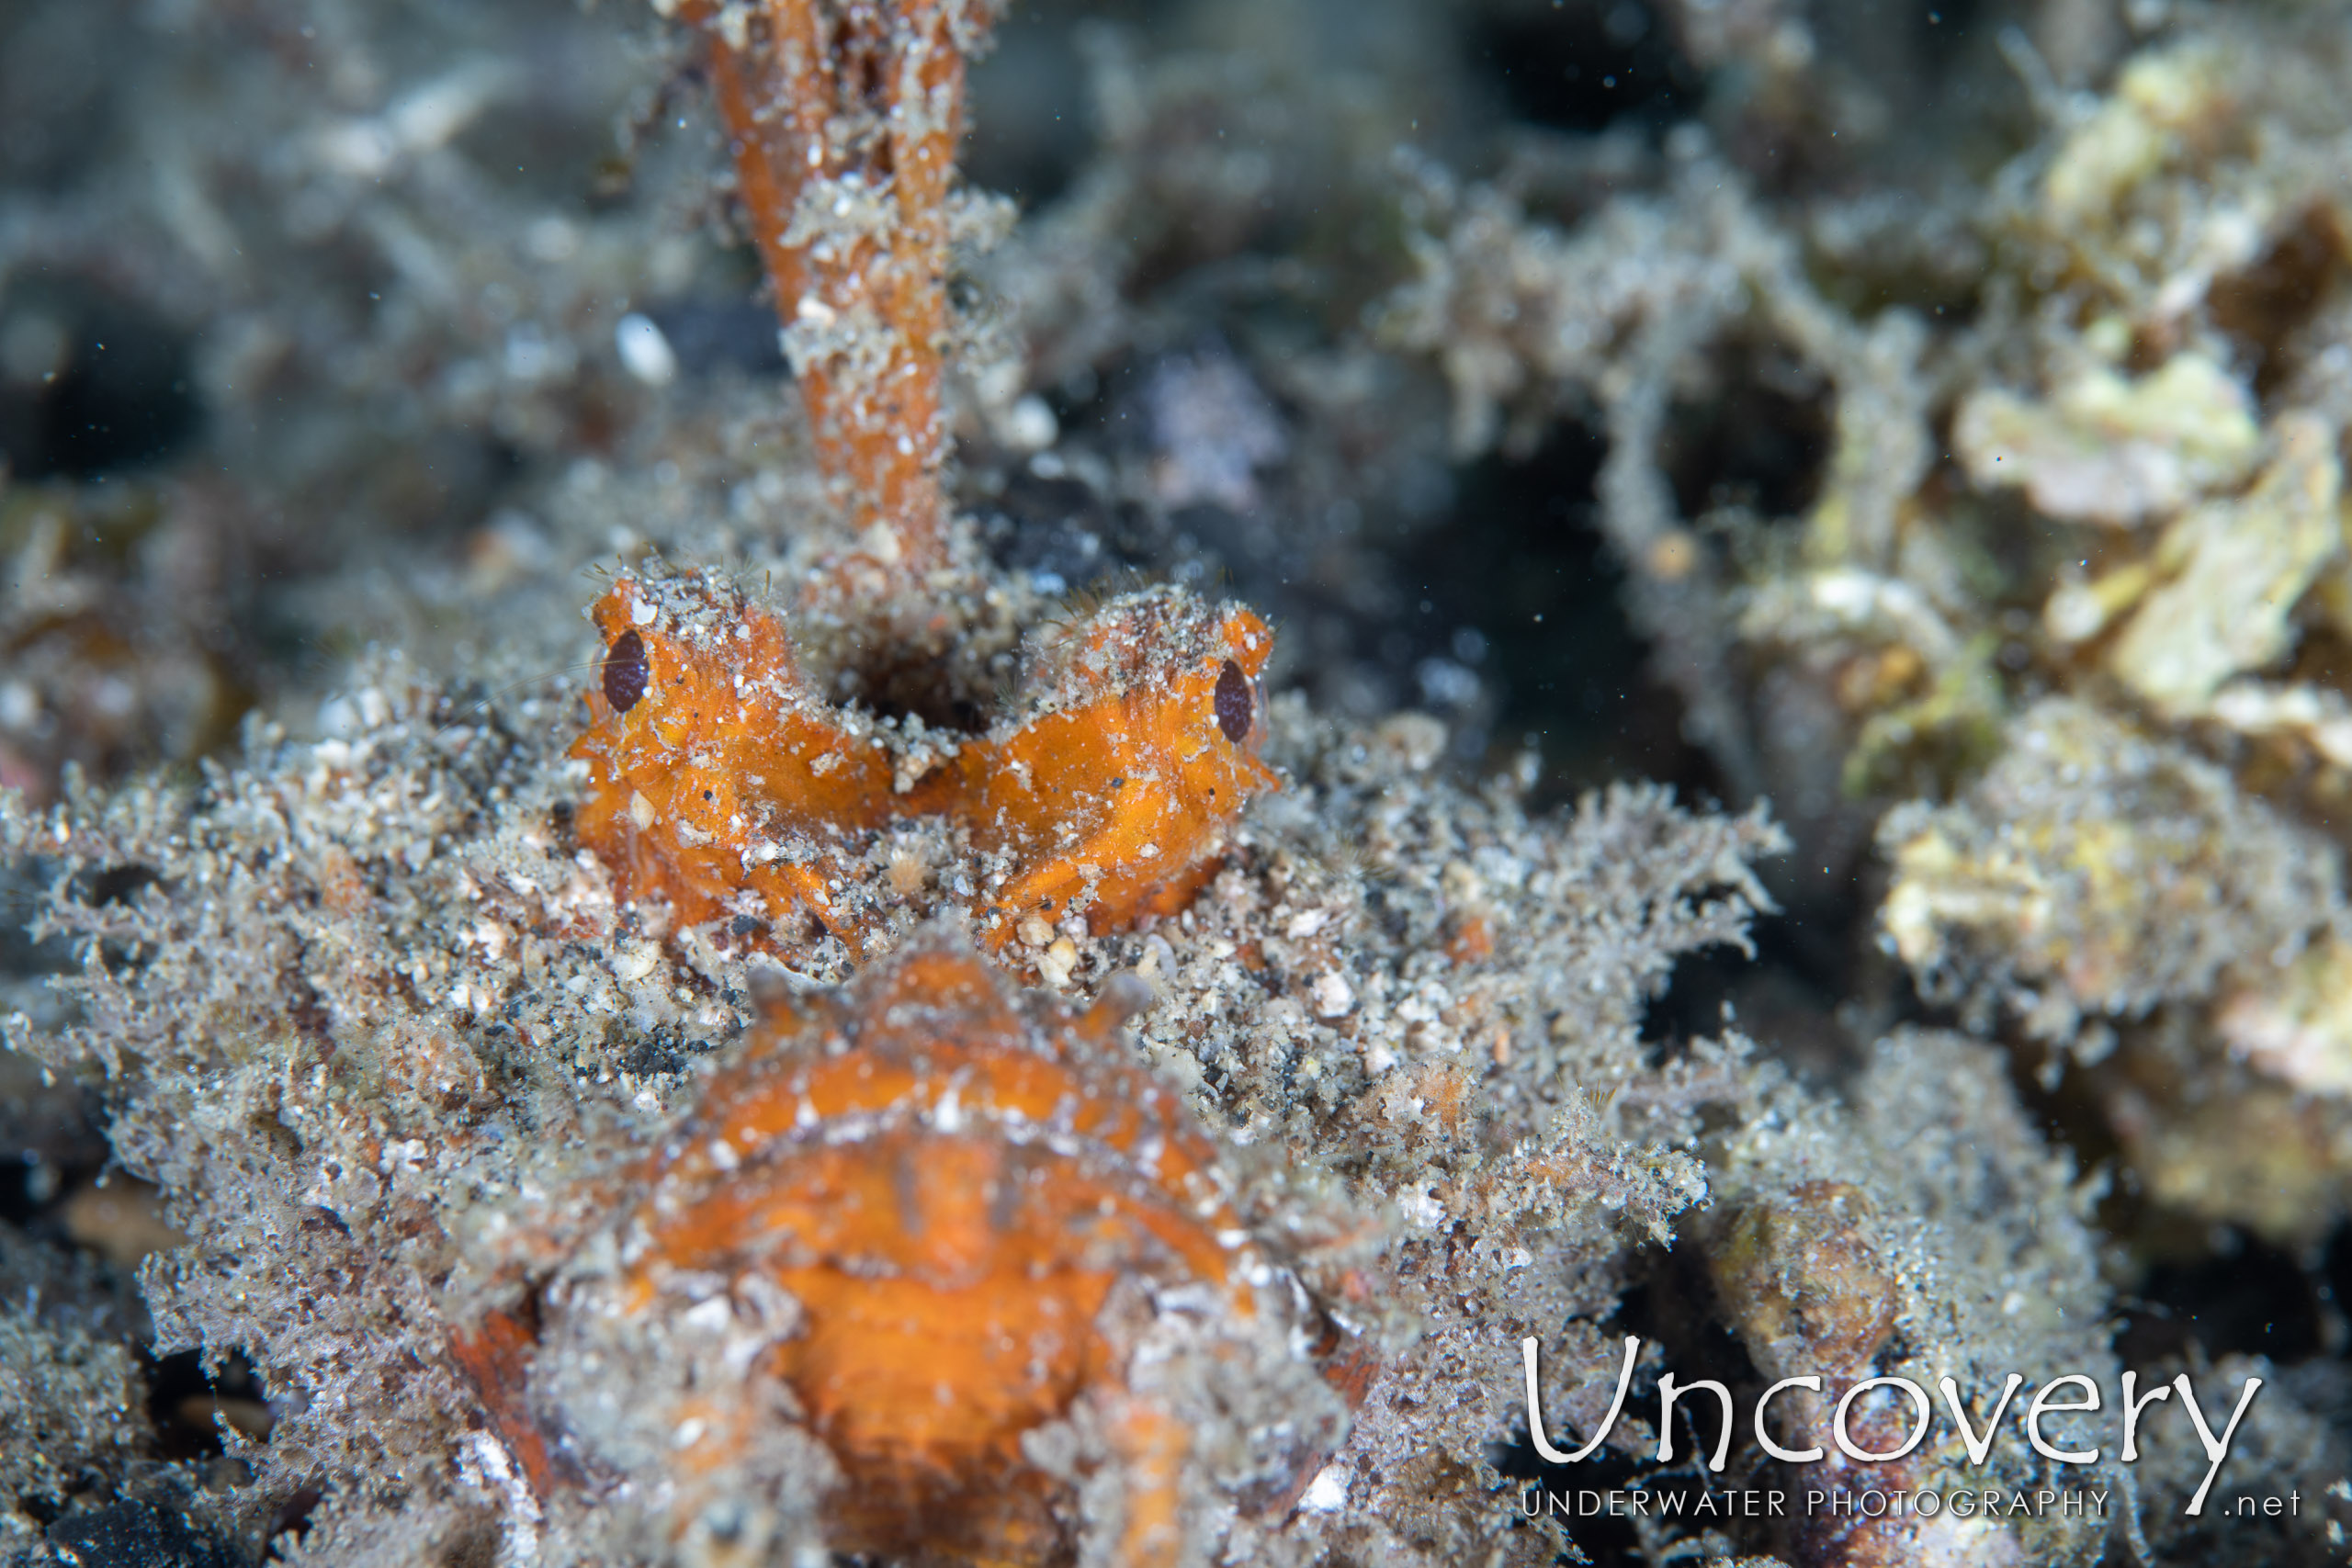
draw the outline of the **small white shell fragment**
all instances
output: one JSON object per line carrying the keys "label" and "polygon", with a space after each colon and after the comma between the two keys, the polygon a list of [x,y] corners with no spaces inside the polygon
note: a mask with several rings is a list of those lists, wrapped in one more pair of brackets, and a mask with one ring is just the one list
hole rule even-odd
{"label": "small white shell fragment", "polygon": [[1317,1016],[1327,1019],[1338,1018],[1346,1014],[1353,1008],[1355,1000],[1351,988],[1343,976],[1334,969],[1318,976],[1312,984],[1311,996]]}
{"label": "small white shell fragment", "polygon": [[637,791],[632,794],[628,810],[631,819],[640,831],[650,830],[657,819],[657,813],[651,803],[642,791]]}
{"label": "small white shell fragment", "polygon": [[642,313],[632,311],[621,317],[615,329],[615,347],[624,368],[639,382],[651,387],[663,387],[674,380],[679,369],[676,355],[659,325]]}
{"label": "small white shell fragment", "polygon": [[1346,1471],[1336,1461],[1321,1470],[1301,1496],[1297,1505],[1298,1511],[1306,1513],[1337,1513],[1346,1505],[1348,1491]]}
{"label": "small white shell fragment", "polygon": [[1039,973],[1047,984],[1058,987],[1068,983],[1078,963],[1079,952],[1074,942],[1067,936],[1053,942],[1037,958]]}
{"label": "small white shell fragment", "polygon": [[1058,436],[1057,420],[1043,398],[1029,393],[1017,400],[1002,418],[998,434],[1001,440],[1016,453],[1029,454],[1040,452],[1052,446]]}
{"label": "small white shell fragment", "polygon": [[684,1313],[681,1317],[686,1325],[707,1333],[723,1333],[732,1325],[733,1318],[731,1304],[725,1294],[719,1293],[707,1298]]}
{"label": "small white shell fragment", "polygon": [[1397,1206],[1404,1216],[1415,1224],[1425,1229],[1435,1228],[1446,1219],[1446,1212],[1443,1205],[1424,1186],[1408,1189],[1398,1194]]}
{"label": "small white shell fragment", "polygon": [[358,706],[348,695],[337,695],[322,702],[318,708],[316,722],[322,735],[332,739],[349,739],[358,736],[363,728]]}
{"label": "small white shell fragment", "polygon": [[878,520],[867,527],[859,536],[860,549],[885,566],[897,564],[903,558],[903,546],[897,529],[888,520]]}

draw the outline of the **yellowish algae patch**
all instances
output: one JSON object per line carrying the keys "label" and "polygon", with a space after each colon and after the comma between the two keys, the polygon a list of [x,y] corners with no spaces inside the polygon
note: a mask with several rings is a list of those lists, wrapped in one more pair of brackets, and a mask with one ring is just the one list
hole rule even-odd
{"label": "yellowish algae patch", "polygon": [[2036,507],[2052,516],[2127,525],[2165,515],[2199,497],[2229,487],[2251,471],[2262,446],[2252,399],[2245,387],[2205,353],[2188,350],[2136,380],[2094,360],[2058,382],[2045,399],[2028,398],[1995,387],[1978,390],[1962,400],[1952,436],[1971,479],[1981,487],[2011,486],[2025,489]]}
{"label": "yellowish algae patch", "polygon": [[2054,223],[2095,230],[2109,222],[2114,204],[2131,190],[2189,154],[2230,109],[2222,49],[2203,39],[2143,53],[2125,65],[2110,96],[2065,139],[2041,183],[2044,208]]}
{"label": "yellowish algae patch", "polygon": [[2278,456],[2243,499],[2196,507],[2165,530],[2151,564],[2161,578],[2121,633],[2109,657],[2110,667],[2136,694],[2176,717],[2196,712],[2231,677],[2278,660],[2294,646],[2292,611],[2324,569],[2344,554],[2344,529],[2339,509],[2342,475],[2332,433],[2317,416],[2298,412],[2282,416],[2278,424]]}
{"label": "yellowish algae patch", "polygon": [[2231,1048],[2263,1071],[2298,1089],[2341,1098],[2352,1095],[2352,943],[2340,936],[2333,936],[2301,954],[2272,988],[2250,987],[2228,996],[2218,1011],[2215,1026]]}
{"label": "yellowish algae patch", "polygon": [[1955,991],[2003,992],[2036,1034],[2069,1040],[2087,1018],[2135,1018],[2164,1000],[2211,998],[2227,973],[2240,985],[2268,985],[2342,907],[2340,858],[2331,845],[2238,794],[2222,770],[2074,700],[2051,699],[2012,724],[2002,758],[1952,806],[1898,807],[1883,822],[1881,843],[1894,871],[1880,919],[1891,947],[1919,975],[1969,978]]}

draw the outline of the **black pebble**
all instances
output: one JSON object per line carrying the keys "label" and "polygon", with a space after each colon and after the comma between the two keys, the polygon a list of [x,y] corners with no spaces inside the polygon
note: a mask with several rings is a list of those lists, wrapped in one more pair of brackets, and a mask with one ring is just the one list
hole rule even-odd
{"label": "black pebble", "polygon": [[72,1514],[50,1527],[47,1542],[54,1562],[86,1568],[243,1568],[243,1558],[220,1540],[193,1526],[185,1517],[143,1502],[127,1501]]}

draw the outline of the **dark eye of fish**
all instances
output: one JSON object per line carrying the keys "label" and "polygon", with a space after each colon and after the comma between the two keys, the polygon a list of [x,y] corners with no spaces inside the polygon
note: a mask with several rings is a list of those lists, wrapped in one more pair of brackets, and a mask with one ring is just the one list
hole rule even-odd
{"label": "dark eye of fish", "polygon": [[1249,681],[1236,662],[1228,659],[1225,661],[1215,689],[1214,706],[1218,727],[1228,740],[1236,744],[1241,743],[1250,733],[1253,716],[1253,702]]}
{"label": "dark eye of fish", "polygon": [[[644,695],[650,675],[643,641],[636,630],[626,631],[613,642],[602,668],[602,690],[616,712],[626,713]],[[1223,687],[1220,683],[1220,714],[1223,707]]]}

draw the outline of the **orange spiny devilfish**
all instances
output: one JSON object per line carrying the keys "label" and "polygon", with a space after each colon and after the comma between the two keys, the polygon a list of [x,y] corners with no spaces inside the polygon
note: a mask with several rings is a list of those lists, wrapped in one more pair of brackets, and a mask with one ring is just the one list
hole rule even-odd
{"label": "orange spiny devilfish", "polygon": [[[1132,1059],[1118,1025],[1139,998],[1116,986],[1082,1015],[1035,993],[1016,997],[987,962],[952,939],[917,938],[847,990],[773,1005],[763,1024],[628,1182],[629,1201],[611,1232],[580,1249],[518,1313],[497,1314],[457,1348],[497,1429],[544,1505],[628,1486],[665,1499],[673,1535],[741,1496],[784,1427],[820,1442],[832,1472],[818,1508],[830,1550],[998,1564],[1065,1562],[1077,1551],[1143,1566],[1200,1560],[1207,1490],[1243,1503],[1285,1494],[1342,1435],[1344,1407],[1316,1371],[1302,1297],[1238,1216],[1224,1156],[1176,1091]],[[1117,1506],[1076,1503],[1088,1474],[1115,1486]],[[1282,1421],[1221,1414],[1255,1397],[1281,1408]],[[1062,1461],[1041,1462],[1036,1435],[1051,1426]]]}
{"label": "orange spiny devilfish", "polygon": [[684,926],[736,913],[775,926],[798,910],[861,953],[872,946],[879,913],[858,900],[862,865],[876,832],[892,823],[935,815],[954,824],[991,870],[965,905],[986,940],[1002,948],[1032,911],[1053,922],[1081,913],[1095,932],[1180,908],[1212,871],[1227,826],[1248,799],[1279,782],[1257,754],[1266,725],[1259,677],[1272,650],[1272,631],[1238,604],[1216,609],[1181,589],[1163,588],[1114,599],[1036,651],[1021,711],[918,760],[911,777],[900,733],[863,713],[823,702],[802,673],[781,623],[730,586],[695,575],[619,581],[592,612],[607,647],[589,729],[571,749],[590,768],[590,793],[576,819],[580,838],[614,869],[624,897],[664,896]]}

